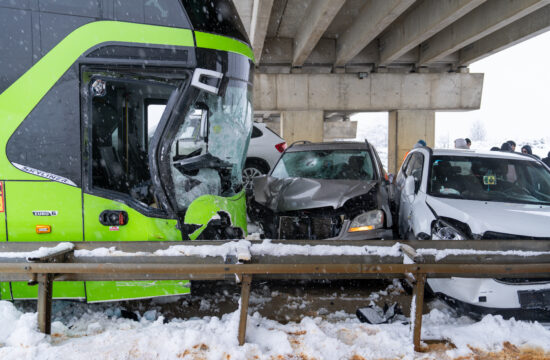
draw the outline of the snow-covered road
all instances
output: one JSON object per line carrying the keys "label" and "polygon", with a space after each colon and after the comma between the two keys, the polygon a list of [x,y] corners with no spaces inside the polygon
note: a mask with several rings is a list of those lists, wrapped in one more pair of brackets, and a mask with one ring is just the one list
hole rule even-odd
{"label": "snow-covered road", "polygon": [[550,331],[537,323],[504,320],[498,316],[486,316],[479,323],[465,317],[457,317],[441,304],[433,307],[429,314],[424,315],[423,339],[445,339],[454,346],[438,347],[427,353],[415,353],[412,346],[409,325],[399,322],[381,325],[361,324],[354,315],[338,312],[322,317],[305,317],[298,323],[282,324],[265,318],[256,313],[249,317],[246,344],[239,347],[237,340],[239,312],[234,312],[218,317],[191,318],[186,320],[174,319],[168,321],[156,310],[142,311],[137,322],[121,317],[121,309],[116,303],[97,306],[91,310],[86,304],[70,303],[57,307],[52,326],[52,337],[38,333],[36,313],[7,301],[0,301],[0,359],[11,359],[223,359],[380,359],[455,358],[481,352],[497,352],[512,347],[513,351],[532,351],[540,356],[550,356]]}

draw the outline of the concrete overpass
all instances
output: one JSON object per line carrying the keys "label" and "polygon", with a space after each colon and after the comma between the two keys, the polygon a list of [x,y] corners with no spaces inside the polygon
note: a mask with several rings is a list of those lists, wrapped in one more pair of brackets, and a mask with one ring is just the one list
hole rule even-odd
{"label": "concrete overpass", "polygon": [[336,126],[327,126],[326,118],[346,118],[349,113],[364,111],[389,111],[389,171],[395,171],[403,155],[420,137],[433,147],[435,140],[435,111],[450,110],[472,110],[480,107],[484,74],[470,74],[468,68],[471,63],[550,29],[550,0],[233,0],[253,45],[256,59],[256,68],[254,97],[256,116],[280,116],[280,133],[289,142],[300,139],[319,141],[331,136],[326,131],[341,131],[352,127],[349,122],[338,122]]}

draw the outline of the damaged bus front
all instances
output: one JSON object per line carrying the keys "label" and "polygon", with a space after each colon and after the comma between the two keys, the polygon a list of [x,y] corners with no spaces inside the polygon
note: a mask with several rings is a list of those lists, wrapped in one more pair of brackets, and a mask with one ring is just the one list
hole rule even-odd
{"label": "damaged bus front", "polygon": [[[0,79],[0,146],[0,186],[2,193],[0,212],[0,241],[111,241],[213,239],[239,238],[246,235],[246,209],[241,175],[252,127],[252,88],[253,54],[233,4],[227,1],[171,0],[138,0],[135,8],[114,0],[81,3],[41,0],[39,8],[25,2],[0,3],[0,21],[7,29],[0,38],[1,47],[14,50],[3,62]],[[86,299],[92,301],[178,294],[189,291],[185,281],[160,282],[54,283],[54,297]],[[22,283],[2,283],[0,287],[0,299],[35,298],[37,289]],[[30,26],[33,16],[41,16],[40,26]],[[33,39],[41,39],[42,46],[34,46]],[[14,47],[13,40],[23,45]]]}

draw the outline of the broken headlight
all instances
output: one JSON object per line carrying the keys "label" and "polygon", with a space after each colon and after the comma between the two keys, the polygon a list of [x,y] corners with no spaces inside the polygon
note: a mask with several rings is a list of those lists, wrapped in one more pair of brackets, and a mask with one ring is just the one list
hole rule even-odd
{"label": "broken headlight", "polygon": [[373,210],[368,212],[363,213],[355,217],[351,223],[350,227],[348,231],[349,232],[367,231],[375,229],[382,228],[384,223],[384,212],[381,210]]}
{"label": "broken headlight", "polygon": [[461,231],[457,229],[447,222],[443,220],[439,219],[434,224],[432,228],[432,240],[466,240],[467,238]]}

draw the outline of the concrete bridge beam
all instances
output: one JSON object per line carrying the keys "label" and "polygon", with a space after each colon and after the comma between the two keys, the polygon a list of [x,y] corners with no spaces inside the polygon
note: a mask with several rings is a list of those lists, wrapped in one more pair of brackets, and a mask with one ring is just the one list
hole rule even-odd
{"label": "concrete bridge beam", "polygon": [[380,39],[380,65],[387,65],[398,59],[406,53],[448,26],[487,0],[459,0],[455,1],[425,0],[412,10],[409,15],[402,20],[392,25]]}
{"label": "concrete bridge beam", "polygon": [[336,15],[346,0],[318,0],[311,3],[307,11],[308,17],[304,19],[298,30],[294,43],[294,52],[292,66],[302,66],[317,44],[321,37]]}
{"label": "concrete bridge beam", "polygon": [[273,6],[273,0],[254,0],[253,4],[250,28],[250,40],[253,47],[256,64],[260,62],[264,44],[272,8]]}
{"label": "concrete bridge beam", "polygon": [[415,0],[389,0],[383,1],[367,0],[361,9],[358,17],[337,41],[337,53],[335,66],[342,66],[346,64],[362,50],[381,33],[390,24],[412,4]]}
{"label": "concrete bridge beam", "polygon": [[549,4],[549,0],[533,0],[511,1],[490,0],[479,6],[469,13],[467,17],[463,17],[441,31],[421,45],[421,51],[418,64],[423,65],[435,62],[496,31],[529,14]]}
{"label": "concrete bridge beam", "polygon": [[460,50],[459,55],[459,65],[463,66],[467,66],[474,62],[533,37],[550,30],[550,4],[540,9],[501,29],[479,40]]}
{"label": "concrete bridge beam", "polygon": [[394,109],[409,110],[474,110],[480,108],[483,80],[483,74],[455,73],[411,73],[405,74],[383,73],[349,74],[255,74],[254,105],[256,111],[293,111],[312,110],[353,112],[368,111],[386,111]]}

